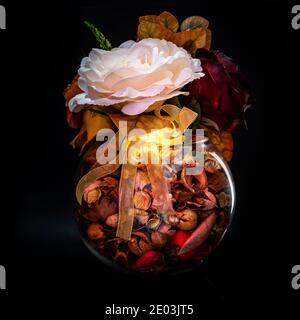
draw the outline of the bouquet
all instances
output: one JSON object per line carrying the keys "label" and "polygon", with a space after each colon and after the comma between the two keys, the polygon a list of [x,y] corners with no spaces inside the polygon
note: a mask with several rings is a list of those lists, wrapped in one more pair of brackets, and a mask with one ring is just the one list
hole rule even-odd
{"label": "bouquet", "polygon": [[245,126],[244,113],[253,100],[246,78],[241,74],[237,65],[221,51],[211,50],[211,33],[208,21],[200,16],[189,17],[181,23],[169,11],[158,15],[140,16],[136,41],[129,40],[114,48],[106,37],[90,23],[86,22],[100,46],[91,50],[88,57],[83,58],[77,74],[72,83],[63,91],[66,100],[68,125],[80,131],[72,142],[72,146],[80,149],[81,160],[75,194],[75,214],[84,242],[103,261],[122,270],[149,273],[185,271],[199,264],[212,252],[223,237],[230,224],[234,209],[235,197],[233,180],[227,163],[233,156],[233,131]]}

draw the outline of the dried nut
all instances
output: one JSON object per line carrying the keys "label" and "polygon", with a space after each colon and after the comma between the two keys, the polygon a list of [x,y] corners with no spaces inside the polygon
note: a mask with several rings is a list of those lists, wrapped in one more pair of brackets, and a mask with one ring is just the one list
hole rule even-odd
{"label": "dried nut", "polygon": [[194,229],[197,225],[197,213],[194,211],[190,209],[185,209],[185,210],[176,214],[179,219],[178,228],[185,231],[189,231]]}
{"label": "dried nut", "polygon": [[105,222],[106,224],[107,225],[113,228],[117,228],[118,222],[118,216],[119,216],[117,212],[116,214],[114,214],[108,217],[107,218]]}
{"label": "dried nut", "polygon": [[86,198],[86,202],[87,202],[89,206],[98,201],[98,200],[101,196],[101,190],[97,188],[97,189],[92,190],[87,193]]}
{"label": "dried nut", "polygon": [[151,230],[155,230],[158,229],[161,223],[161,221],[159,217],[155,216],[151,218],[150,218],[147,223],[148,228],[153,229]]}
{"label": "dried nut", "polygon": [[136,208],[144,210],[146,210],[150,207],[151,203],[151,198],[149,194],[147,192],[143,191],[137,191],[135,194],[133,199],[135,207]]}
{"label": "dried nut", "polygon": [[101,225],[97,223],[92,223],[88,226],[87,233],[89,238],[93,240],[98,240],[104,237],[105,234],[104,233],[102,225]]}
{"label": "dried nut", "polygon": [[161,232],[156,231],[151,234],[151,241],[153,246],[157,248],[160,248],[165,246],[168,240],[168,236],[165,234],[159,233]]}
{"label": "dried nut", "polygon": [[100,197],[101,196],[101,192],[99,188],[101,184],[101,182],[100,181],[96,181],[92,183],[87,187],[86,187],[83,194],[83,198],[88,204],[89,205],[96,202]]}

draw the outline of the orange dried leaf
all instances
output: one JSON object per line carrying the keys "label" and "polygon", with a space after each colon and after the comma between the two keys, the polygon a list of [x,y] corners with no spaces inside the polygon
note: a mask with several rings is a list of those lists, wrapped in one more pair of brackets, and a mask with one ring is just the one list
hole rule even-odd
{"label": "orange dried leaf", "polygon": [[223,146],[222,150],[223,156],[224,157],[226,161],[230,161],[232,159],[233,153],[234,144],[232,134],[226,131],[221,131],[220,136],[221,141]]}
{"label": "orange dried leaf", "polygon": [[74,129],[78,129],[82,126],[83,122],[82,116],[82,111],[78,112],[71,112],[67,106],[66,116],[67,122],[70,127]]}
{"label": "orange dried leaf", "polygon": [[65,89],[63,93],[65,99],[67,104],[73,97],[82,92],[83,91],[79,88],[78,83],[79,75],[76,75],[76,76],[73,80],[71,84],[68,85]]}
{"label": "orange dried leaf", "polygon": [[157,15],[147,15],[145,16],[140,16],[139,18],[139,22],[146,21],[150,22],[159,23],[159,19]]}
{"label": "orange dried leaf", "polygon": [[165,27],[173,32],[177,32],[179,25],[178,21],[175,16],[170,13],[170,12],[165,11],[158,16],[158,17],[160,21],[163,25]]}
{"label": "orange dried leaf", "polygon": [[163,39],[169,40],[173,34],[172,31],[157,23],[146,21],[141,21],[138,27],[138,31],[137,36],[138,34],[138,39],[150,38],[154,38]]}
{"label": "orange dried leaf", "polygon": [[[178,46],[185,48],[188,51],[194,56],[196,52],[197,49],[210,47],[210,43],[211,39],[209,30],[204,28],[196,28],[198,29],[189,30],[181,32],[174,34],[171,40],[173,42]],[[209,35],[208,37],[206,36]],[[206,42],[208,41],[209,43]]]}

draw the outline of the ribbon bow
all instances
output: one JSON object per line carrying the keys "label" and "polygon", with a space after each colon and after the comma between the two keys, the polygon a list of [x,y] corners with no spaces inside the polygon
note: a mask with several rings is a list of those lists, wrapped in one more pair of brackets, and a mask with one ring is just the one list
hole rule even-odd
{"label": "ribbon bow", "polygon": [[[113,163],[105,164],[93,169],[81,178],[76,187],[76,195],[77,201],[81,204],[84,191],[90,184],[105,176],[110,174],[117,170],[122,165],[119,187],[119,216],[117,232],[116,236],[126,240],[130,240],[134,220],[135,210],[133,200],[138,161],[134,157],[136,150],[140,159],[149,155],[149,147],[155,140],[155,146],[164,147],[164,135],[172,136],[171,145],[182,144],[182,135],[178,136],[177,129],[181,132],[188,128],[198,115],[191,110],[185,107],[181,109],[169,103],[158,108],[154,112],[155,115],[149,115],[131,116],[111,114],[109,117],[119,130],[117,134],[119,139],[123,139],[132,129],[143,129],[146,133],[143,135],[129,135],[129,139],[122,141],[118,156]],[[163,173],[163,169],[160,163],[155,164],[149,163],[146,166],[152,188],[153,196],[153,201],[152,205],[157,211],[157,213],[170,214],[174,214],[172,203],[169,194],[169,188],[168,183]],[[119,121],[127,121],[127,132],[123,132],[119,125]],[[129,157],[128,161],[124,163],[124,157]],[[168,115],[161,115],[162,110]],[[129,151],[132,156],[127,156]],[[96,135],[95,129],[94,134]]]}

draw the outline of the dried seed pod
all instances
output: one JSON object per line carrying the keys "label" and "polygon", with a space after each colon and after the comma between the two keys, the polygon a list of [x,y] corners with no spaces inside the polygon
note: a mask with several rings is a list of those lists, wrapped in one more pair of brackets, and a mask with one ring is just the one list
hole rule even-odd
{"label": "dried seed pod", "polygon": [[190,209],[185,209],[185,210],[181,212],[177,212],[176,215],[179,219],[179,223],[177,224],[178,228],[185,231],[189,231],[194,229],[197,225],[197,213],[194,211]]}
{"label": "dried seed pod", "polygon": [[88,226],[87,233],[89,238],[93,240],[98,240],[104,237],[105,234],[104,233],[102,225],[98,223],[92,223]]}
{"label": "dried seed pod", "polygon": [[86,201],[88,204],[88,206],[90,206],[96,202],[98,201],[101,196],[101,190],[97,188],[97,189],[92,190],[87,193],[86,197]]}
{"label": "dried seed pod", "polygon": [[150,207],[151,203],[151,198],[149,194],[147,192],[143,191],[137,191],[134,195],[133,201],[134,201],[135,208],[142,209],[142,210],[146,210]]}
{"label": "dried seed pod", "polygon": [[84,201],[86,201],[89,206],[98,201],[98,200],[101,196],[101,191],[99,187],[100,187],[101,183],[100,181],[95,181],[95,182],[91,184],[84,190],[83,197]]}
{"label": "dried seed pod", "polygon": [[113,228],[117,228],[119,215],[117,212],[116,214],[114,214],[110,216],[108,216],[105,222],[106,224],[107,225]]}
{"label": "dried seed pod", "polygon": [[147,223],[148,228],[154,230],[158,229],[161,223],[161,221],[159,217],[158,216],[154,216],[150,218]]}

